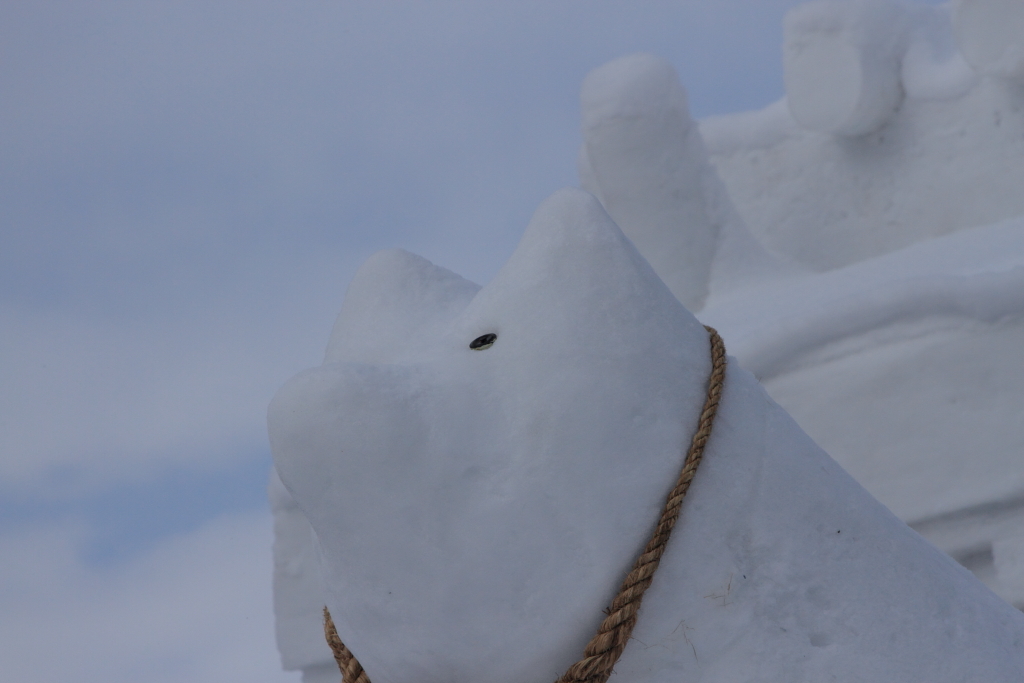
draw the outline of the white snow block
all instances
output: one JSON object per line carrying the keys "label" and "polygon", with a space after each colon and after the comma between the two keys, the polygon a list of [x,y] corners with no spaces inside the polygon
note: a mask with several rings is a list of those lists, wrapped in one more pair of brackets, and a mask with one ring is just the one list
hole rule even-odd
{"label": "white snow block", "polygon": [[848,136],[861,135],[879,129],[900,106],[903,94],[900,78],[901,59],[906,48],[907,17],[904,5],[886,0],[823,0],[799,6],[789,11],[784,20],[783,66],[787,100],[793,116],[800,124],[812,130]]}
{"label": "white snow block", "polygon": [[818,443],[869,490],[906,522],[916,524],[997,503],[1024,507],[1024,425],[1020,407],[1024,402],[1024,218],[960,232],[826,273],[810,275],[776,288],[768,288],[703,313],[703,318],[731,340],[731,350]]}
{"label": "white snow block", "polygon": [[[636,54],[616,59],[590,72],[582,83],[581,94],[583,140],[577,163],[582,188],[594,194],[679,300],[691,310],[701,310],[712,290],[726,289],[745,280],[769,279],[785,269],[751,237],[733,207],[709,160],[700,132],[689,113],[686,94],[673,67],[666,61],[651,54]],[[717,275],[723,268],[731,272],[725,282]]]}
{"label": "white snow block", "polygon": [[966,61],[978,71],[1018,80],[1024,78],[1024,3],[1019,0],[958,0],[954,3],[953,22],[957,43]]}
{"label": "white snow block", "polygon": [[274,518],[274,534],[273,555],[274,563],[273,590],[275,614],[275,634],[283,669],[288,670],[301,670],[333,667],[337,671],[333,656],[323,637],[322,614],[326,593],[320,573],[313,533],[309,523],[279,479],[276,470],[272,469],[268,486],[268,496]]}
{"label": "white snow block", "polygon": [[[580,656],[618,585],[647,539],[677,474],[704,398],[710,363],[706,331],[669,291],[591,195],[577,190],[562,190],[541,204],[513,257],[492,281],[443,326],[417,328],[387,363],[355,362],[342,356],[293,378],[275,396],[267,417],[276,467],[319,538],[329,605],[341,636],[377,683],[554,680]],[[670,681],[1016,681],[1024,679],[1024,618],[876,502],[804,434],[747,373],[732,363],[711,441],[613,680]],[[488,333],[498,335],[493,347],[475,352],[468,343]]]}

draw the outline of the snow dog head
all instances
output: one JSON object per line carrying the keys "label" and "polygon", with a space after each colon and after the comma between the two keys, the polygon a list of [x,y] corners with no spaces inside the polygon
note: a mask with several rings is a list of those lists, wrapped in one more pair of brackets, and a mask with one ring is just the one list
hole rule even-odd
{"label": "snow dog head", "polygon": [[[509,262],[484,289],[403,250],[380,252],[363,265],[349,289],[322,366],[293,377],[276,395],[269,410],[270,439],[278,472],[317,535],[329,605],[340,635],[376,683],[504,683],[554,680],[580,656],[626,572],[647,540],[679,470],[704,398],[710,365],[707,332],[662,283],[593,197],[579,190],[561,190],[542,204]],[[772,680],[951,680],[1015,680],[1024,670],[1024,619],[881,507],[806,437],[746,372],[732,367],[705,458],[614,678],[625,681]]]}

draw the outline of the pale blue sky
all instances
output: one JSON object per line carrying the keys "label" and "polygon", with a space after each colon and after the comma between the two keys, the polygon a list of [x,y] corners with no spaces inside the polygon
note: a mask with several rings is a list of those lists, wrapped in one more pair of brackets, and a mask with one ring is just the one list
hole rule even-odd
{"label": "pale blue sky", "polygon": [[[27,3],[3,9],[3,148],[0,271],[0,310],[21,337],[6,343],[4,401],[12,406],[2,466],[5,520],[78,513],[96,521],[105,552],[128,553],[131,545],[197,522],[228,507],[264,505],[259,475],[269,462],[262,432],[262,408],[280,381],[318,358],[348,280],[358,263],[378,248],[403,246],[477,281],[486,281],[507,257],[536,205],[553,190],[575,183],[579,84],[587,71],[618,55],[645,49],[674,61],[697,116],[761,107],[782,94],[780,58],[781,14],[793,2],[716,2],[366,3]],[[237,476],[247,492],[209,496],[208,486]],[[176,504],[194,488],[205,493],[185,511]],[[151,491],[149,506],[134,500],[140,487]],[[142,517],[118,523],[121,506]],[[235,391],[246,393],[243,409],[222,404],[236,401]]]}

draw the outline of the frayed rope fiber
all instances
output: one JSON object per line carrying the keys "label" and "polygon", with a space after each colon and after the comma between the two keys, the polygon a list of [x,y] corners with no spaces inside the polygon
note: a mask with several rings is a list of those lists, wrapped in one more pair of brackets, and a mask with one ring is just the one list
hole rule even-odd
{"label": "frayed rope fiber", "polygon": [[[623,582],[596,634],[586,646],[583,657],[569,668],[556,683],[605,683],[626,646],[636,622],[643,595],[651,583],[671,533],[679,517],[682,503],[703,456],[705,446],[710,436],[725,380],[726,356],[723,340],[713,328],[705,326],[710,336],[712,366],[705,402],[682,469],[676,484],[668,496],[656,529],[644,550],[635,561],[633,567]],[[323,607],[325,637],[341,672],[343,683],[370,683],[368,676],[356,658],[340,639],[328,609]]]}

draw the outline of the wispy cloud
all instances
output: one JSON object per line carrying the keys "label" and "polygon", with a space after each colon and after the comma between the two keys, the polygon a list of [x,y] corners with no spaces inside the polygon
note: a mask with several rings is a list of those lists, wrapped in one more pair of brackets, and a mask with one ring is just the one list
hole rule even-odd
{"label": "wispy cloud", "polygon": [[76,522],[56,523],[0,536],[0,553],[5,559],[3,589],[0,593],[0,651],[5,679],[15,681],[55,681],[70,678],[88,683],[185,681],[219,683],[226,680],[295,681],[298,676],[281,673],[273,638],[273,627],[267,583],[270,576],[270,519],[266,513],[219,517],[194,533],[169,539],[132,561],[98,570],[81,562],[79,550],[89,531]]}

